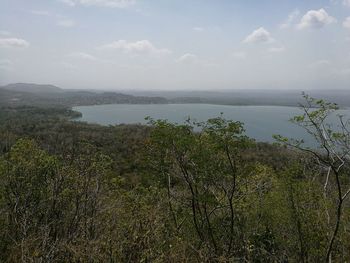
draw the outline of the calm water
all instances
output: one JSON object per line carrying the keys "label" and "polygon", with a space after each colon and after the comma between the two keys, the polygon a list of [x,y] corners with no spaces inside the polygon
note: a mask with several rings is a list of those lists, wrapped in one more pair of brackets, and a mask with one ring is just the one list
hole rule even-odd
{"label": "calm water", "polygon": [[[306,140],[310,139],[303,129],[289,122],[290,118],[301,113],[300,109],[293,107],[267,106],[231,106],[204,104],[174,104],[156,105],[158,104],[146,105],[116,104],[114,105],[100,105],[75,107],[74,110],[81,112],[84,116],[79,120],[91,123],[95,123],[103,125],[147,123],[144,118],[149,116],[155,119],[167,119],[172,122],[182,123],[189,117],[198,121],[203,121],[211,118],[220,116],[221,111],[225,118],[243,122],[245,124],[246,134],[251,137],[259,141],[273,142],[272,134],[277,134],[298,139],[304,138]],[[343,110],[339,113],[350,116],[350,110]]]}

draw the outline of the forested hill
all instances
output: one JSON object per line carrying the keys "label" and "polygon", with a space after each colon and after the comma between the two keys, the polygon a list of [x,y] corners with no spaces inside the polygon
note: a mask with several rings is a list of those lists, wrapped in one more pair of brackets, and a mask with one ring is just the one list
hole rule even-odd
{"label": "forested hill", "polygon": [[65,91],[64,90],[60,88],[53,85],[46,84],[42,84],[22,83],[13,83],[15,84],[10,84],[0,87],[1,88],[11,91],[19,92],[38,93],[62,93]]}
{"label": "forested hill", "polygon": [[305,115],[294,118],[294,122],[313,134],[323,152],[302,147],[300,142],[275,136],[285,146],[259,143],[245,136],[243,123],[217,117],[202,123],[189,121],[185,124],[173,124],[163,120],[150,120],[149,126],[131,125],[105,126],[69,121],[75,113],[64,107],[51,108],[26,106],[2,108],[0,112],[0,262],[90,262],[203,262],[208,263],[231,262],[350,262],[350,194],[349,123],[340,119],[341,132],[333,132],[326,123],[326,117],[337,109],[336,105],[305,96]]}
{"label": "forested hill", "polygon": [[[281,90],[261,89],[252,90],[246,89],[233,89],[231,90],[205,91],[178,90],[180,91],[129,91],[130,95],[141,96],[159,96],[164,97],[170,101],[170,103],[206,103],[224,105],[253,105],[255,106],[260,105],[291,106],[295,107],[302,103],[302,96],[303,90],[287,90],[279,89]],[[331,90],[312,89],[312,90],[304,91],[312,97],[320,98],[337,103],[340,107],[350,107],[350,90],[329,89]]]}
{"label": "forested hill", "polygon": [[[214,104],[221,105],[253,105],[298,106],[302,101],[300,96],[303,91],[288,91],[256,90],[252,91],[246,90],[218,91],[219,92],[196,91],[165,91],[161,92],[153,91],[133,91],[119,92],[105,91],[83,90],[74,90],[64,89],[51,85],[45,85],[22,83],[17,83],[4,86],[0,86],[0,106],[62,106],[67,107],[87,105],[112,104],[162,104],[173,103],[177,104],[192,103]],[[311,96],[325,99],[336,103],[341,107],[350,107],[350,92],[346,90],[334,90],[330,91],[315,90],[308,92]]]}
{"label": "forested hill", "polygon": [[65,106],[67,107],[83,105],[112,104],[161,104],[169,102],[165,98],[159,97],[136,96],[113,92],[103,92],[67,90],[51,85],[43,85],[19,83],[17,84],[12,84],[0,87],[0,106],[24,106],[22,105],[31,106]]}

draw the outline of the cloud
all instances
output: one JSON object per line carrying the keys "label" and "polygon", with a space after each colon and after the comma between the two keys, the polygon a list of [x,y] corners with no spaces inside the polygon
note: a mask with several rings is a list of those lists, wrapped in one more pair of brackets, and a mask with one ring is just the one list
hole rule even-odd
{"label": "cloud", "polygon": [[220,66],[218,63],[213,62],[206,60],[201,59],[197,57],[197,55],[190,53],[186,53],[175,60],[175,61],[177,64],[188,65],[195,65],[196,67],[207,68],[216,68]]}
{"label": "cloud", "polygon": [[176,60],[177,63],[186,64],[192,64],[197,62],[198,60],[197,56],[193,54],[189,53],[187,53],[183,55]]}
{"label": "cloud", "polygon": [[197,26],[192,28],[195,32],[199,33],[206,32],[210,32],[214,33],[221,32],[222,30],[222,28],[218,26],[209,26],[205,27]]}
{"label": "cloud", "polygon": [[343,0],[343,5],[346,6],[350,7],[350,0]]}
{"label": "cloud", "polygon": [[330,61],[325,59],[321,59],[321,60],[316,61],[308,65],[309,68],[316,69],[323,69],[328,67],[332,64],[331,63]]}
{"label": "cloud", "polygon": [[64,20],[59,20],[57,23],[58,26],[69,28],[74,27],[76,25],[75,21],[74,21],[70,19],[62,19]]}
{"label": "cloud", "polygon": [[262,27],[260,27],[260,28],[254,31],[249,35],[247,36],[243,42],[244,43],[271,43],[275,41],[272,37],[270,33]]}
{"label": "cloud", "polygon": [[0,48],[24,48],[29,47],[30,43],[25,40],[16,38],[0,38]]}
{"label": "cloud", "polygon": [[68,55],[68,56],[72,58],[74,58],[86,60],[93,61],[97,61],[98,59],[92,55],[88,54],[89,53],[79,52],[75,52]]}
{"label": "cloud", "polygon": [[103,50],[118,50],[131,54],[146,54],[165,55],[169,54],[172,52],[168,49],[162,48],[157,48],[148,40],[142,40],[134,42],[129,42],[125,40],[118,40],[108,44],[98,47],[98,49]]}
{"label": "cloud", "polygon": [[343,27],[349,29],[350,29],[350,17],[347,17],[343,23]]}
{"label": "cloud", "polygon": [[61,66],[71,71],[74,71],[79,69],[79,67],[77,67],[77,66],[67,62],[61,62]]}
{"label": "cloud", "polygon": [[41,16],[51,16],[51,15],[48,11],[42,10],[30,10],[29,12],[34,15]]}
{"label": "cloud", "polygon": [[130,6],[135,4],[135,0],[59,0],[62,2],[72,7],[80,5],[85,6],[98,6],[102,7],[121,8],[126,8]]}
{"label": "cloud", "polygon": [[290,27],[296,18],[300,15],[300,11],[297,9],[293,11],[288,15],[288,16],[287,20],[283,23],[280,26],[281,29],[285,29]]}
{"label": "cloud", "polygon": [[11,33],[9,31],[1,30],[0,31],[0,35],[7,36],[9,36]]}
{"label": "cloud", "polygon": [[344,68],[339,70],[336,72],[340,75],[345,76],[350,76],[350,68]]}
{"label": "cloud", "polygon": [[206,30],[202,27],[194,27],[193,30],[197,32],[203,32]]}
{"label": "cloud", "polygon": [[335,18],[331,16],[322,8],[323,9],[315,10],[311,10],[306,13],[302,18],[300,22],[297,26],[298,29],[304,29],[308,28],[317,29],[323,28],[325,26],[336,22]]}
{"label": "cloud", "polygon": [[69,6],[75,6],[76,5],[75,1],[71,0],[58,0],[61,2]]}
{"label": "cloud", "polygon": [[287,49],[283,46],[279,47],[272,47],[268,49],[268,52],[273,53],[279,53],[287,51],[285,50]]}
{"label": "cloud", "polygon": [[13,69],[13,65],[12,61],[11,61],[7,59],[0,59],[0,69],[3,70],[11,70]]}
{"label": "cloud", "polygon": [[244,52],[235,52],[231,55],[235,58],[238,59],[245,59],[247,56],[248,55]]}

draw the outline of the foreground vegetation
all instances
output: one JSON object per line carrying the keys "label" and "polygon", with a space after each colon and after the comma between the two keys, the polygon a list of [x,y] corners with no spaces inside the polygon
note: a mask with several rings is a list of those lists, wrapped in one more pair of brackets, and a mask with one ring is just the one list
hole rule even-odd
{"label": "foreground vegetation", "polygon": [[188,122],[180,125],[150,119],[150,126],[126,125],[105,127],[68,121],[78,114],[62,109],[21,108],[2,110],[0,116],[0,262],[331,262],[350,262],[349,160],[350,140],[347,121],[341,116],[339,120],[340,126],[335,132],[327,124],[327,117],[338,107],[332,104],[306,97],[303,115],[295,118],[294,122],[303,127],[314,136],[321,148],[316,150],[303,148],[303,143],[276,136],[281,145],[257,143],[245,136],[243,124],[220,117],[202,123]]}

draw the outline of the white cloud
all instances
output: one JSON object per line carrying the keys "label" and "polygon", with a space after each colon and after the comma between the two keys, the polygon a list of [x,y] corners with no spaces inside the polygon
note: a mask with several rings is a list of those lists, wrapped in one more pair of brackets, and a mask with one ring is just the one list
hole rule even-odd
{"label": "white cloud", "polygon": [[57,23],[58,26],[69,28],[74,27],[76,25],[75,21],[74,21],[70,19],[62,19],[64,20],[59,20]]}
{"label": "white cloud", "polygon": [[310,28],[317,29],[321,28],[325,26],[336,22],[335,18],[331,16],[322,8],[323,9],[315,10],[311,10],[306,13],[302,18],[300,22],[297,26],[298,29],[303,29]]}
{"label": "white cloud", "polygon": [[175,60],[175,61],[177,64],[186,65],[190,66],[190,65],[203,68],[218,68],[220,65],[217,63],[206,60],[201,59],[197,57],[197,55],[190,53],[186,53]]}
{"label": "white cloud", "polygon": [[325,59],[321,59],[321,60],[316,61],[310,64],[309,63],[309,68],[316,69],[322,69],[330,66],[331,64],[331,62],[330,61]]}
{"label": "white cloud", "polygon": [[189,53],[187,53],[183,55],[176,60],[177,63],[187,64],[191,64],[196,63],[198,59],[196,55]]}
{"label": "white cloud", "polygon": [[135,0],[59,0],[62,2],[68,5],[73,7],[74,6],[80,5],[87,6],[99,6],[103,7],[120,8],[126,8],[134,4],[135,2]]}
{"label": "white cloud", "polygon": [[26,41],[26,40],[15,38],[0,38],[0,48],[25,48],[29,46],[29,42]]}
{"label": "white cloud", "polygon": [[61,62],[61,66],[62,66],[67,69],[71,71],[78,70],[79,68],[77,66],[67,62]]}
{"label": "white cloud", "polygon": [[50,16],[50,13],[48,11],[42,10],[33,10],[29,11],[31,14],[41,16]]}
{"label": "white cloud", "polygon": [[350,76],[350,68],[345,68],[338,70],[338,72],[336,72],[340,75],[345,76]]}
{"label": "white cloud", "polygon": [[209,26],[205,27],[197,26],[192,28],[195,32],[199,33],[206,32],[211,32],[213,33],[222,32],[222,28],[218,26]]}
{"label": "white cloud", "polygon": [[96,61],[98,59],[92,55],[88,54],[89,53],[79,52],[75,52],[70,54],[69,53],[69,57],[80,59],[92,61]]}
{"label": "white cloud", "polygon": [[235,52],[231,55],[235,58],[238,59],[245,59],[247,56],[248,55],[244,52]]}
{"label": "white cloud", "polygon": [[75,6],[75,1],[71,0],[58,0],[61,2],[67,5],[71,6]]}
{"label": "white cloud", "polygon": [[206,30],[202,27],[194,27],[193,30],[197,32],[203,32]]}
{"label": "white cloud", "polygon": [[343,23],[343,27],[346,28],[350,29],[350,17],[347,17]]}
{"label": "white cloud", "polygon": [[172,52],[168,49],[162,48],[157,48],[148,40],[142,40],[134,42],[129,42],[125,40],[119,40],[113,42],[109,44],[104,45],[98,48],[98,49],[103,50],[120,50],[126,53],[135,54],[148,54],[165,55],[169,54]]}
{"label": "white cloud", "polygon": [[300,15],[300,11],[297,9],[295,10],[289,14],[287,20],[282,24],[280,26],[281,29],[285,29],[290,27],[296,18]]}
{"label": "white cloud", "polygon": [[260,27],[260,28],[254,31],[249,35],[247,36],[243,42],[244,43],[270,43],[274,42],[274,40],[269,32],[262,27]]}
{"label": "white cloud", "polygon": [[12,61],[11,61],[7,59],[0,59],[0,69],[3,70],[9,70],[13,69],[13,65]]}
{"label": "white cloud", "polygon": [[350,7],[350,0],[343,0],[343,5],[346,6]]}
{"label": "white cloud", "polygon": [[272,47],[268,49],[268,52],[273,53],[279,53],[287,51],[285,50],[287,49],[283,46],[279,47]]}
{"label": "white cloud", "polygon": [[1,30],[0,31],[0,35],[7,36],[11,34],[9,31]]}

